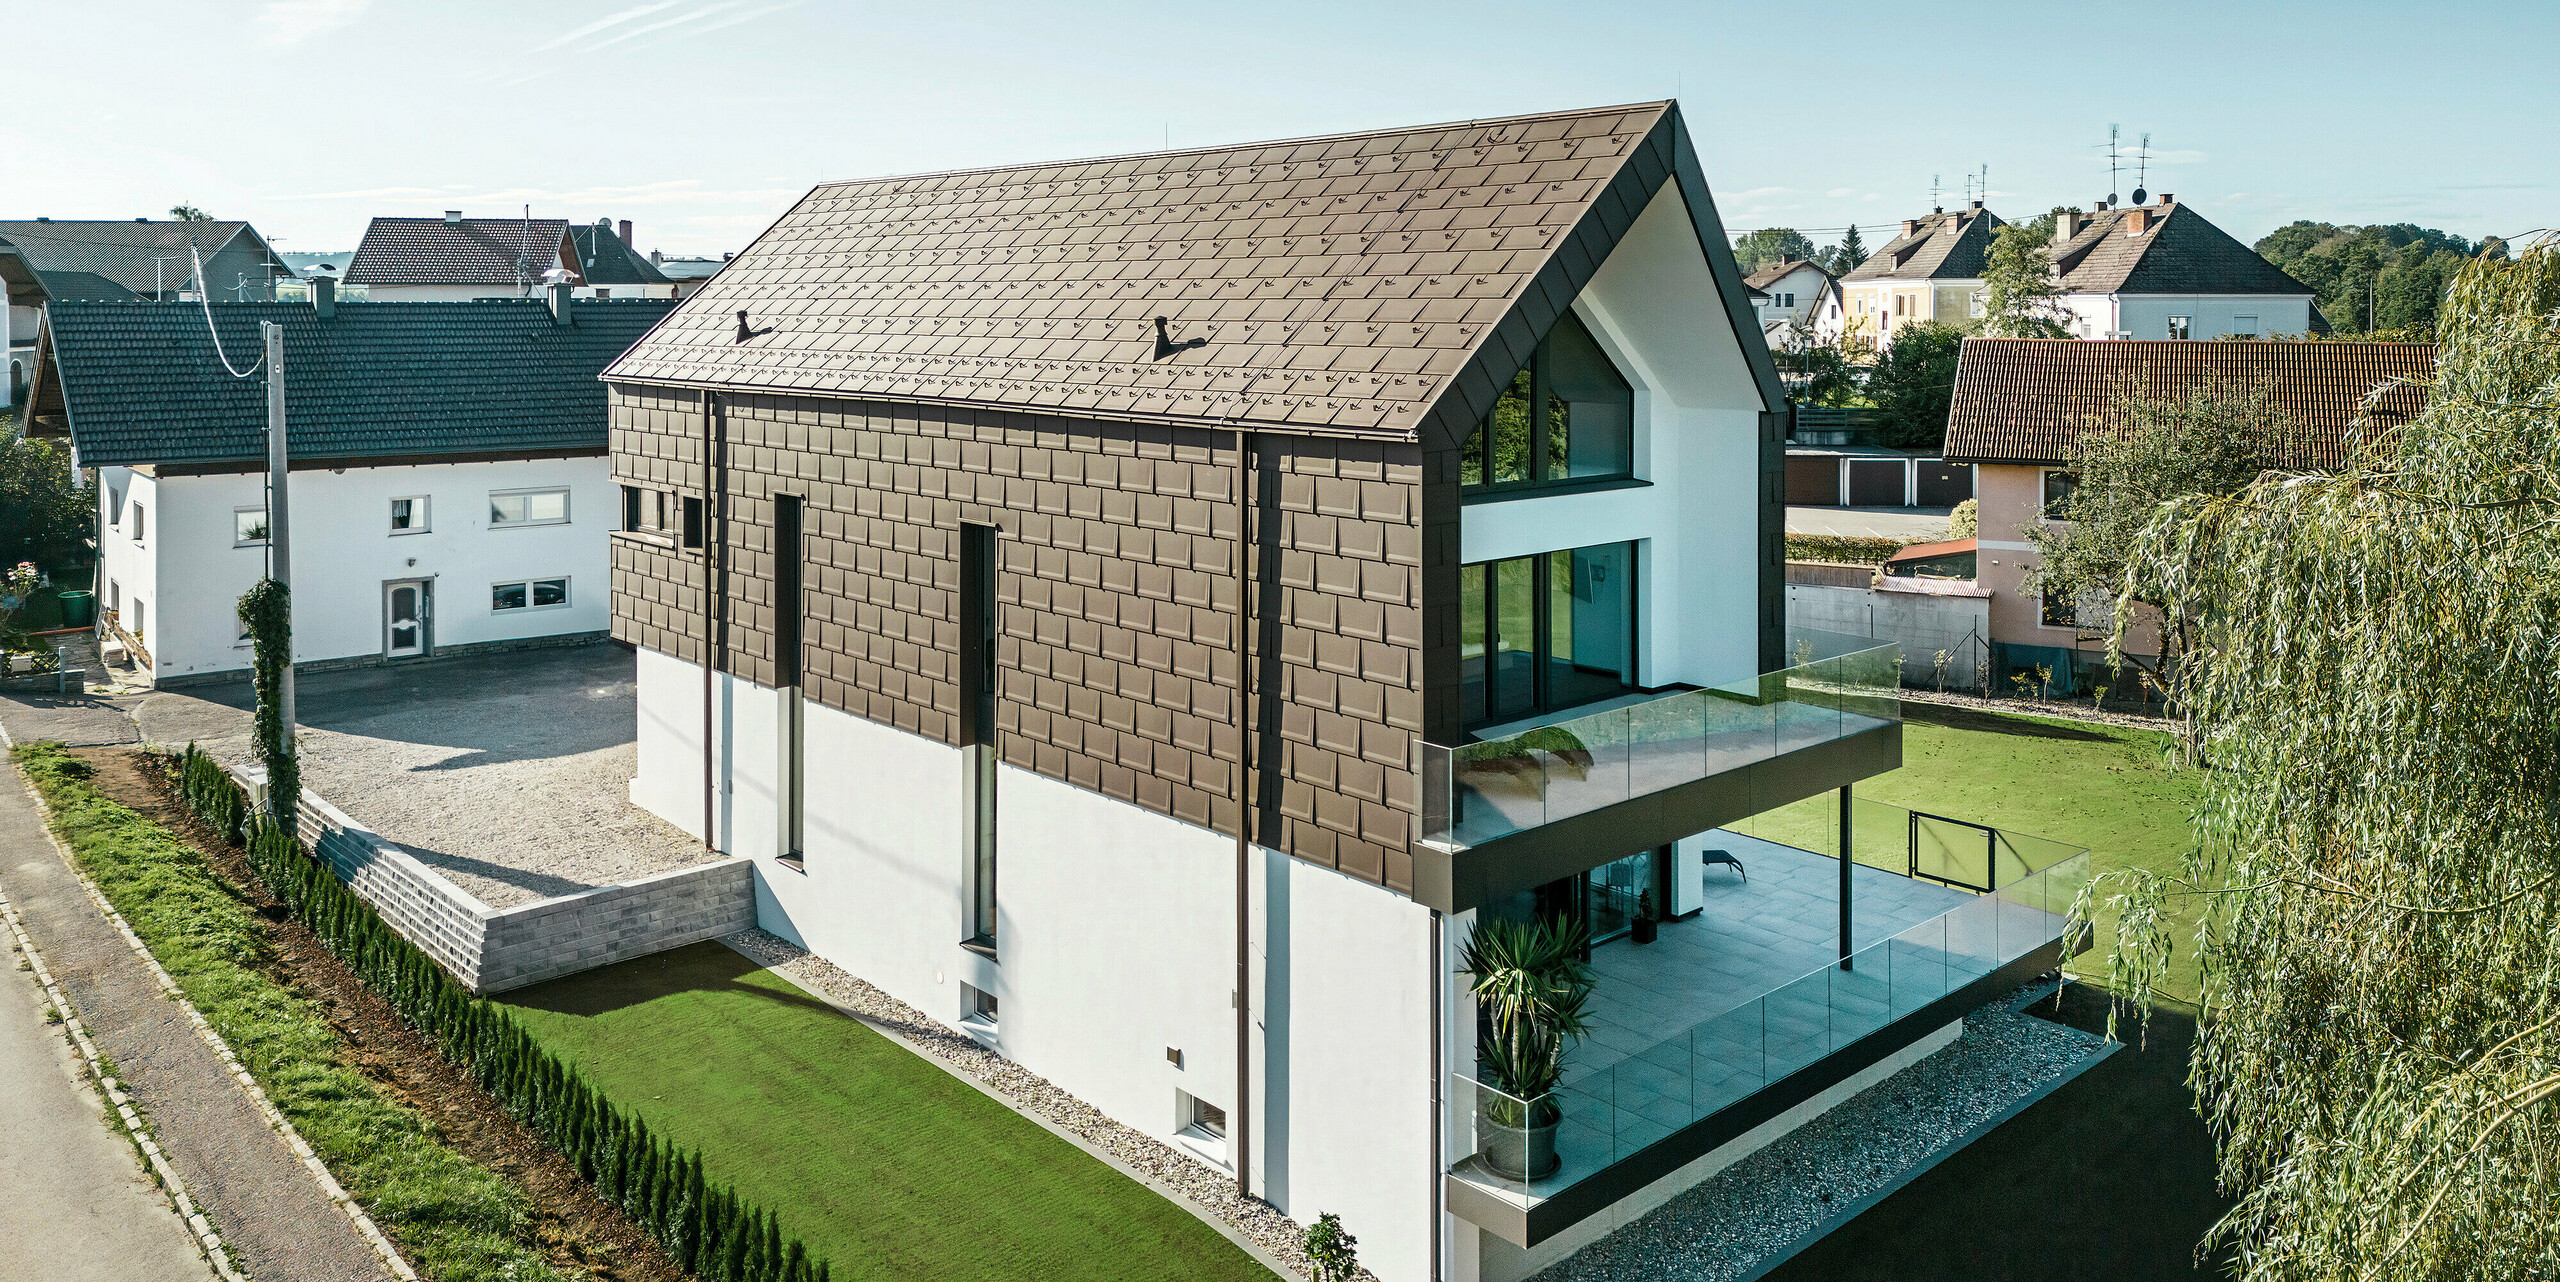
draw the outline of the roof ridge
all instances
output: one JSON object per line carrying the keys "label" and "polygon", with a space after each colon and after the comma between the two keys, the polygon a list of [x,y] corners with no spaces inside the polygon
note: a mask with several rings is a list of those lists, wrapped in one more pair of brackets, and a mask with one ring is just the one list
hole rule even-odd
{"label": "roof ridge", "polygon": [[1416,133],[1440,129],[1480,128],[1519,122],[1575,119],[1675,106],[1677,98],[1607,106],[1419,124],[1411,126],[1226,143],[953,169],[921,171],[856,178],[820,181],[809,188],[812,193],[821,189],[925,178],[958,177],[1032,169],[1094,164],[1132,160],[1149,160],[1254,148],[1289,146]]}

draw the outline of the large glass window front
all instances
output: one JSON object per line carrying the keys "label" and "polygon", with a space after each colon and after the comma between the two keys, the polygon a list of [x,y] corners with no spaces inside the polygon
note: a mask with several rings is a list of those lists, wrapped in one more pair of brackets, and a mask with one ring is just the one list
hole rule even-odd
{"label": "large glass window front", "polygon": [[1635,544],[1612,543],[1460,567],[1462,717],[1469,726],[1495,724],[1614,697],[1635,691]]}
{"label": "large glass window front", "polygon": [[1629,478],[1633,472],[1633,390],[1580,320],[1569,312],[1562,316],[1468,441],[1461,458],[1462,490],[1469,494]]}

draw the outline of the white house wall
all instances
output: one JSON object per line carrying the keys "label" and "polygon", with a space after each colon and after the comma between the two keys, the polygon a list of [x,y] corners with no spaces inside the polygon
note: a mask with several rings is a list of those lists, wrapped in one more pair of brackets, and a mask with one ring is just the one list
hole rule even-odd
{"label": "white house wall", "polygon": [[[2199,341],[2243,332],[2261,335],[2305,333],[2310,327],[2311,296],[2230,295],[2076,294],[2064,300],[2073,314],[2072,323],[2076,337],[2098,339],[2120,336],[2135,340],[2163,340],[2173,337],[2168,324],[2173,316],[2191,317],[2188,336]],[[2243,329],[2243,317],[2251,318]]]}
{"label": "white house wall", "polygon": [[[290,479],[295,658],[304,663],[383,653],[384,585],[396,579],[432,580],[432,639],[437,649],[607,630],[610,621],[608,532],[619,520],[619,496],[603,457],[294,471]],[[128,597],[146,600],[146,641],[157,679],[247,669],[251,653],[238,637],[235,602],[266,572],[264,546],[235,546],[235,509],[265,507],[264,473],[158,477],[131,474],[125,500],[128,508],[138,495],[147,506],[147,557],[112,530],[103,539],[102,567]],[[491,491],[568,487],[569,523],[492,529],[488,521]],[[490,608],[493,583],[555,577],[571,579],[568,606],[498,612]],[[430,499],[426,533],[393,534],[389,527],[390,499],[420,496]]]}
{"label": "white house wall", "polygon": [[[820,705],[805,704],[802,869],[780,863],[781,693],[722,675],[713,702],[721,849],[757,858],[759,923],[948,1025],[964,1026],[963,982],[998,997],[1000,1018],[986,1044],[1126,1125],[1174,1143],[1180,1091],[1229,1111],[1235,1107],[1234,839],[1011,766],[999,768],[999,959],[966,949],[961,751]],[[1386,890],[1256,847],[1251,862],[1254,1058],[1251,1142],[1256,1192],[1304,1222],[1327,1210],[1343,1212],[1370,1268],[1392,1282],[1427,1279],[1432,1228],[1430,911]],[[641,654],[638,803],[692,832],[701,831],[702,669],[646,650]]]}
{"label": "white house wall", "polygon": [[1462,510],[1461,561],[1469,563],[1618,541],[1638,541],[1639,678],[1648,686],[1683,681],[1712,685],[1753,675],[1758,632],[1755,620],[1759,395],[1739,345],[1757,336],[1737,337],[1728,322],[1681,196],[1666,184],[1586,287],[1575,308],[1636,389],[1636,472],[1649,486],[1471,503]]}

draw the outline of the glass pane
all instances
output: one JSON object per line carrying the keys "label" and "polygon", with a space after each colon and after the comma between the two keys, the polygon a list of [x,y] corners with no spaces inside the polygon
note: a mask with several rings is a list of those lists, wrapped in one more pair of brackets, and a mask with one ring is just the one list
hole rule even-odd
{"label": "glass pane", "polygon": [[242,542],[264,541],[268,536],[265,512],[261,511],[235,512],[235,541]]}
{"label": "glass pane", "polygon": [[413,501],[408,499],[393,499],[391,503],[391,528],[395,530],[404,530],[412,528],[412,517]]}
{"label": "glass pane", "polygon": [[418,591],[411,587],[393,589],[391,597],[391,616],[395,623],[414,622],[417,618]]}
{"label": "glass pane", "polygon": [[1559,480],[1628,475],[1632,466],[1632,388],[1577,317],[1569,313],[1560,319],[1546,340],[1550,426],[1547,480]]}
{"label": "glass pane", "polygon": [[1492,484],[1507,484],[1530,480],[1531,410],[1531,371],[1524,369],[1516,374],[1511,386],[1498,401],[1492,416],[1489,464]]}
{"label": "glass pane", "polygon": [[566,605],[568,598],[567,579],[535,581],[532,585],[534,606]]}
{"label": "glass pane", "polygon": [[526,496],[528,516],[524,519],[532,521],[560,521],[566,519],[567,493],[554,491]]}
{"label": "glass pane", "polygon": [[1486,614],[1486,580],[1489,565],[1462,566],[1460,573],[1461,670],[1460,713],[1462,724],[1473,724],[1485,718],[1487,655]]}
{"label": "glass pane", "polygon": [[1461,454],[1461,487],[1473,488],[1486,484],[1485,472],[1486,428],[1483,423],[1479,423],[1466,441]]}
{"label": "glass pane", "polygon": [[1550,555],[1549,666],[1549,707],[1561,708],[1623,695],[1634,690],[1633,544],[1619,542]]}
{"label": "glass pane", "polygon": [[513,583],[493,586],[493,610],[523,609],[527,604],[527,585],[523,583]]}
{"label": "glass pane", "polygon": [[1651,888],[1655,853],[1649,851],[1591,869],[1587,874],[1590,937],[1596,942],[1627,932],[1635,917],[1640,895]]}
{"label": "glass pane", "polygon": [[492,524],[520,522],[526,519],[526,496],[518,495],[491,496],[490,505],[490,520]]}
{"label": "glass pane", "polygon": [[415,624],[396,625],[392,630],[392,649],[403,650],[414,649],[418,647],[417,630]]}
{"label": "glass pane", "polygon": [[1493,563],[1496,634],[1492,640],[1488,717],[1501,721],[1526,715],[1537,709],[1535,673],[1535,557],[1524,557]]}

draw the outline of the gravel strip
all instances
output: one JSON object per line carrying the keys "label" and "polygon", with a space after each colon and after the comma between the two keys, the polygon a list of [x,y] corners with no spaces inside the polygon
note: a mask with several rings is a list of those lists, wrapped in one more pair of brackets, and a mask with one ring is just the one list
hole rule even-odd
{"label": "gravel strip", "polygon": [[1977,1128],[2105,1052],[2106,1042],[2093,1035],[2021,1012],[2025,1001],[2051,993],[2042,986],[1976,1010],[1955,1042],[1725,1169],[1632,1224],[1537,1274],[1536,1282],[1729,1282],[1755,1276],[1774,1259],[1848,1217],[1845,1210],[1889,1186],[1915,1167],[1961,1145]]}
{"label": "gravel strip", "polygon": [[1303,1277],[1310,1271],[1301,1243],[1305,1228],[1262,1201],[1238,1196],[1232,1176],[1116,1121],[1043,1078],[817,956],[759,928],[724,936],[724,942],[796,983],[826,995],[890,1029],[943,1063],[990,1087],[1021,1108],[1082,1139],[1235,1229]]}
{"label": "gravel strip", "polygon": [[[2128,728],[2174,731],[2179,725],[2156,711],[2141,710],[2147,705],[2112,697],[2107,708],[2097,708],[2088,696],[2054,699],[2011,697],[1993,697],[1904,686],[1894,696],[1903,702],[1939,705],[1993,713],[2102,724]],[[2154,710],[2161,706],[2156,701],[2146,706]]]}

